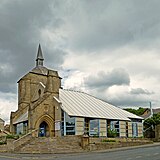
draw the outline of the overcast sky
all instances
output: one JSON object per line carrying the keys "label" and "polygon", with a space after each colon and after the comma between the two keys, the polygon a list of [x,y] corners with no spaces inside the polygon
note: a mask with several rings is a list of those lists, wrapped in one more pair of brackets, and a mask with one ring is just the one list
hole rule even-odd
{"label": "overcast sky", "polygon": [[8,122],[11,111],[17,110],[17,82],[22,76],[35,67],[35,59],[37,52],[38,44],[40,43],[43,51],[43,55],[45,59],[44,64],[46,67],[57,70],[62,78],[63,88],[76,90],[86,92],[120,107],[149,107],[149,101],[152,102],[153,107],[160,107],[160,1],[158,0],[82,0],[0,0],[0,116]]}

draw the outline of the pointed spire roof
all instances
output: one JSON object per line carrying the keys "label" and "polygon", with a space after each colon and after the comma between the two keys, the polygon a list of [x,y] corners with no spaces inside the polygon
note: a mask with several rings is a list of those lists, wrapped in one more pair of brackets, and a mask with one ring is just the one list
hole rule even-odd
{"label": "pointed spire roof", "polygon": [[43,62],[44,60],[41,48],[41,45],[39,43],[38,49],[36,61],[36,66],[43,66]]}

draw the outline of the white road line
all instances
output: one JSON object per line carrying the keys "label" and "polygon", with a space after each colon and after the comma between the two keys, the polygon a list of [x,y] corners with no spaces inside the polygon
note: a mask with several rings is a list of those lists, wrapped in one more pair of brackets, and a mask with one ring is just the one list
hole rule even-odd
{"label": "white road line", "polygon": [[5,156],[1,155],[0,154],[0,158],[4,158],[13,159],[21,159],[21,158],[9,156],[5,155],[7,156],[3,155]]}
{"label": "white road line", "polygon": [[153,154],[154,156],[159,154],[160,153],[155,153]]}
{"label": "white road line", "polygon": [[137,159],[142,158],[142,156],[136,156],[138,157],[134,157]]}

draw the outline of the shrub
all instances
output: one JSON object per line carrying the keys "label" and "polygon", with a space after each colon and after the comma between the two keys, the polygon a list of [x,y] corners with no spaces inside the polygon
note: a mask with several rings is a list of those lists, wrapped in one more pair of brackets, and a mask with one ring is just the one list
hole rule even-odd
{"label": "shrub", "polygon": [[13,135],[9,134],[5,137],[8,139],[18,139],[20,137],[17,135]]}
{"label": "shrub", "polygon": [[116,140],[112,139],[106,139],[102,140],[102,142],[116,142]]}
{"label": "shrub", "polygon": [[6,144],[6,142],[0,141],[0,145],[2,145]]}
{"label": "shrub", "polygon": [[117,129],[108,129],[107,131],[108,137],[117,137],[118,135],[117,131],[115,130]]}

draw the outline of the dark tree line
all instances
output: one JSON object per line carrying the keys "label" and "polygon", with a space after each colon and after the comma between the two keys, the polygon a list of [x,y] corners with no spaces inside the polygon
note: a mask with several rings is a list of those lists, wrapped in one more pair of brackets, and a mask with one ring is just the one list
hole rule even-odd
{"label": "dark tree line", "polygon": [[138,116],[141,116],[144,112],[146,109],[147,108],[141,108],[141,107],[137,109],[127,108],[123,110],[125,110]]}

